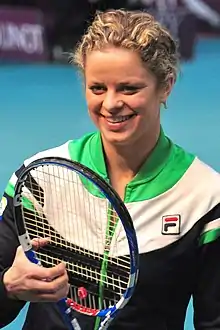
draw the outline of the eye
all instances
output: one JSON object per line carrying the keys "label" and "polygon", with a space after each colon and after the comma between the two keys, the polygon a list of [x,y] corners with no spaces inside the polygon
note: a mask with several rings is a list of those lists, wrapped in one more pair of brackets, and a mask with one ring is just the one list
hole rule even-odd
{"label": "eye", "polygon": [[92,85],[94,86],[90,86],[89,88],[92,92],[94,94],[99,95],[105,92],[106,91],[106,87],[103,85]]}
{"label": "eye", "polygon": [[138,92],[140,88],[136,86],[132,85],[125,85],[120,87],[120,91],[125,94],[130,95],[134,94]]}

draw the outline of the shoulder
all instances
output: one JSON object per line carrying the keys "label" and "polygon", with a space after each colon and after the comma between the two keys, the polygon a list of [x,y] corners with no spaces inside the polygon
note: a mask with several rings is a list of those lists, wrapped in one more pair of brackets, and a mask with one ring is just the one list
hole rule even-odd
{"label": "shoulder", "polygon": [[17,181],[17,179],[20,173],[23,169],[23,168],[28,166],[32,161],[38,160],[45,157],[59,157],[72,160],[80,161],[80,157],[83,155],[85,157],[86,150],[87,150],[86,146],[89,145],[89,141],[95,136],[96,136],[96,133],[91,133],[85,135],[78,139],[73,140],[69,140],[62,144],[58,146],[43,150],[36,153],[24,160],[23,164],[12,174],[6,187],[5,193],[12,197],[14,192],[14,187]]}
{"label": "shoulder", "polygon": [[213,195],[218,194],[219,199],[220,197],[220,173],[215,170],[209,165],[205,163],[197,157],[195,157],[191,165],[185,175],[185,182],[188,183],[191,188],[196,190],[201,189],[201,193],[202,191],[206,196],[210,194]]}
{"label": "shoulder", "polygon": [[194,161],[189,169],[188,173],[186,173],[186,180],[190,185],[192,192],[194,192],[197,197],[198,203],[204,201],[204,203],[213,207],[220,204],[220,173],[215,170],[210,166],[205,163],[196,157]]}
{"label": "shoulder", "polygon": [[[171,202],[176,213],[180,210],[183,215],[184,213],[185,224],[188,229],[192,227],[196,222],[202,219],[202,221],[212,221],[212,218],[220,217],[220,173],[202,160],[197,156],[189,153],[183,148],[174,144],[174,150],[170,162],[169,171],[165,173],[168,174],[166,181],[175,176],[178,178],[172,187],[165,192],[161,197],[164,203]],[[181,175],[177,175],[178,171]]]}
{"label": "shoulder", "polygon": [[171,159],[172,167],[176,171],[183,169],[182,173],[174,188],[174,192],[179,191],[183,197],[187,198],[187,196],[193,196],[193,199],[196,199],[198,204],[202,204],[202,201],[206,200],[206,204],[212,206],[220,203],[220,173],[200,159],[199,157],[195,155],[190,153],[180,146],[173,143],[173,149],[174,151]]}
{"label": "shoulder", "polygon": [[172,154],[170,160],[173,169],[175,168],[177,172],[180,169],[184,169],[182,172],[182,176],[180,176],[180,184],[185,183],[185,188],[189,188],[193,190],[197,190],[203,188],[203,192],[205,195],[209,193],[215,194],[216,193],[220,194],[220,173],[209,165],[203,161],[196,155],[189,152],[182,147],[174,143],[170,140],[173,146],[172,150]]}
{"label": "shoulder", "polygon": [[77,139],[69,140],[62,144],[58,146],[38,152],[29,158],[24,161],[24,165],[26,166],[35,160],[46,157],[61,157],[66,159],[79,160],[81,154],[86,152],[86,148],[89,143],[97,134],[98,133],[88,133],[90,134],[86,134],[81,137]]}
{"label": "shoulder", "polygon": [[193,191],[196,190],[196,196],[194,204],[197,210],[204,210],[201,218],[203,226],[200,236],[199,243],[201,245],[215,241],[220,235],[220,174],[215,170],[197,158],[194,163],[191,170],[190,177],[193,183]]}
{"label": "shoulder", "polygon": [[[182,213],[185,214],[187,228],[189,225],[190,229],[197,221],[201,220],[207,222],[212,221],[213,216],[215,218],[220,215],[220,211],[219,207],[220,203],[220,174],[211,167],[202,161],[196,156],[193,161],[183,176],[169,192],[168,194],[171,199],[175,200],[175,206],[182,210]],[[218,212],[216,213],[217,208]]]}
{"label": "shoulder", "polygon": [[34,154],[28,158],[24,160],[23,165],[23,166],[27,166],[32,162],[36,160],[38,160],[45,157],[58,157],[69,158],[68,147],[68,146],[70,142],[69,140],[61,145],[47,149],[40,151]]}

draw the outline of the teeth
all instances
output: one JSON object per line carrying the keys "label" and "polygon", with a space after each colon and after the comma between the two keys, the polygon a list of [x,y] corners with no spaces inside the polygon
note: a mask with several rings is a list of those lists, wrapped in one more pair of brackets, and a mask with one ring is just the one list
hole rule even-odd
{"label": "teeth", "polygon": [[116,117],[106,118],[108,122],[113,123],[118,123],[123,122],[131,118],[133,115],[129,115],[125,116],[120,116]]}

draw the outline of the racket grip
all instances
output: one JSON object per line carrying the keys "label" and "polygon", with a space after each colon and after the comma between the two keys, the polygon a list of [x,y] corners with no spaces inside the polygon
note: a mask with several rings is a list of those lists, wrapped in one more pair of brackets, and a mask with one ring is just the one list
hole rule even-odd
{"label": "racket grip", "polygon": [[31,250],[27,250],[29,251],[25,251],[25,253],[26,257],[30,260],[29,261],[35,264],[41,265],[40,264],[40,263],[38,259],[37,258],[35,251]]}
{"label": "racket grip", "polygon": [[[65,299],[61,299],[57,304],[63,317],[65,322],[68,327],[69,330],[80,330],[80,326],[78,329],[74,327],[68,316],[68,315],[72,312],[67,310],[69,309],[66,304],[66,300]],[[29,261],[40,266],[41,264],[39,260],[38,261],[37,256],[35,252],[36,251],[29,249],[31,250],[25,251],[25,254]]]}
{"label": "racket grip", "polygon": [[66,322],[66,325],[68,325],[70,330],[81,330],[81,327],[80,327],[78,322],[74,316],[72,311],[70,306],[69,308],[66,303],[66,299],[61,299],[57,304],[63,317]]}

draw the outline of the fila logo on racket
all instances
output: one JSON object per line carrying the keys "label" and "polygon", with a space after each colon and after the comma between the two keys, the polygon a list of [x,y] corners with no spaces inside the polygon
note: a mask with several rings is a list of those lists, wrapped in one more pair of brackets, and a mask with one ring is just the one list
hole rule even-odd
{"label": "fila logo on racket", "polygon": [[167,215],[162,217],[162,234],[165,235],[178,235],[180,234],[180,230],[181,218],[179,214],[174,214],[176,215]]}

